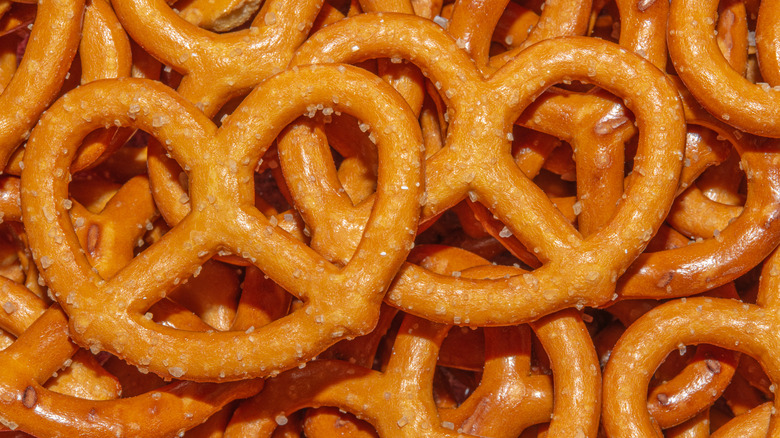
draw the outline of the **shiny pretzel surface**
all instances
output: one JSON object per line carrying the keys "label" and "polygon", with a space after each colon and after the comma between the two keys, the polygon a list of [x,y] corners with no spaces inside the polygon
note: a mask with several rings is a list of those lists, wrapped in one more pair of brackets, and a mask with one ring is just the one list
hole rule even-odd
{"label": "shiny pretzel surface", "polygon": [[71,0],[11,1],[0,1],[0,274],[0,436],[377,437],[459,436],[571,438],[777,436],[777,401],[780,270],[780,132],[776,118],[780,30],[773,2],[664,0],[306,0]]}

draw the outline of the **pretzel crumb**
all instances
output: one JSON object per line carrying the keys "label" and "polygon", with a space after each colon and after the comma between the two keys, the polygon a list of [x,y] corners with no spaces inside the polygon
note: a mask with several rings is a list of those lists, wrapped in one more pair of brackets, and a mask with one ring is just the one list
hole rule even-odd
{"label": "pretzel crumb", "polygon": [[15,304],[11,302],[4,302],[2,306],[4,311],[8,314],[10,314],[14,313],[17,309]]}

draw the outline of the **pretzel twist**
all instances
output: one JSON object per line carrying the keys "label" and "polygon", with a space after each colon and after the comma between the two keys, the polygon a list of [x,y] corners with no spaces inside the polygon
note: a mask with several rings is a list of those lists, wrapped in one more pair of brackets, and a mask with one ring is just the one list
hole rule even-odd
{"label": "pretzel twist", "polygon": [[[664,78],[651,65],[609,44],[574,38],[539,43],[520,54],[489,79],[483,79],[470,60],[437,26],[408,17],[386,14],[380,17],[366,14],[337,22],[312,36],[297,53],[293,63],[317,62],[326,58],[349,63],[373,57],[399,57],[413,60],[444,90],[455,119],[448,132],[447,146],[426,162],[426,203],[423,209],[423,221],[429,220],[468,195],[488,206],[527,247],[532,248],[546,265],[530,274],[496,281],[442,278],[406,264],[387,299],[395,306],[436,321],[484,325],[515,323],[530,320],[566,306],[604,304],[612,298],[612,282],[622,271],[620,259],[628,263],[643,247],[643,234],[649,240],[666,210],[647,211],[649,203],[656,208],[668,203],[659,187],[674,188],[682,154],[682,119],[676,96]],[[642,163],[612,221],[599,232],[583,240],[540,190],[520,173],[508,152],[507,130],[530,100],[548,85],[567,78],[596,81],[625,94],[640,121],[640,159]],[[291,190],[306,190],[293,195],[305,212],[307,223],[322,223],[321,230],[361,230],[353,224],[339,225],[332,210],[321,212],[300,200],[327,199],[328,205],[346,205],[336,196],[337,188],[327,184],[326,172],[318,169],[314,183],[295,185]],[[613,71],[630,71],[654,81],[641,94],[615,78]],[[560,277],[551,275],[557,262],[566,260],[567,270],[582,260],[584,264],[608,259],[612,265],[582,266],[581,276]],[[329,242],[343,242],[337,259],[347,257],[359,233],[353,232],[347,241],[344,234],[312,237],[329,243],[328,248],[339,248]],[[584,66],[573,59],[595,59],[608,53],[610,60],[626,63],[609,71],[610,80],[598,65]],[[672,149],[662,157],[643,146],[653,138]],[[655,202],[636,205],[633,196],[646,193],[653,179]],[[494,107],[486,96],[497,92],[511,98]],[[347,216],[365,217],[367,199]],[[624,246],[612,255],[606,241],[622,241]],[[287,153],[297,153],[299,162],[304,163],[300,150],[280,151],[283,161]],[[532,291],[541,291],[544,301],[529,298]],[[661,121],[658,107],[671,112]],[[646,219],[626,223],[634,214]],[[512,207],[519,205],[535,205],[534,209]],[[329,160],[307,158],[310,163]],[[662,132],[655,128],[668,123]],[[478,300],[481,305],[471,305],[471,300]],[[318,151],[306,149],[307,156]]]}
{"label": "pretzel twist", "polygon": [[[86,345],[98,346],[163,376],[218,381],[265,375],[304,361],[339,339],[369,330],[374,324],[382,294],[408,250],[418,217],[414,207],[420,194],[420,150],[419,130],[389,89],[373,85],[371,76],[347,67],[308,67],[276,76],[255,91],[220,131],[195,108],[156,83],[138,80],[104,81],[86,85],[68,94],[46,116],[28,145],[35,164],[25,168],[27,189],[22,194],[23,209],[33,248],[45,276],[69,315],[75,338]],[[392,120],[396,129],[379,137],[380,169],[381,203],[377,203],[363,243],[345,268],[334,266],[272,224],[254,208],[252,189],[245,185],[258,159],[279,129],[317,102],[360,115],[377,127]],[[164,142],[169,141],[173,156],[190,171],[191,199],[195,208],[188,218],[109,280],[98,277],[82,255],[62,202],[66,194],[67,168],[73,153],[73,145],[91,129],[113,121],[147,130]],[[224,248],[253,262],[284,288],[308,303],[305,308],[254,333],[183,333],[160,327],[142,316],[149,306],[194,272],[211,255]],[[301,90],[293,80],[311,81],[315,76],[331,78],[333,84]],[[101,103],[91,112],[72,113],[69,106],[84,99]],[[202,351],[235,351],[217,364],[202,360]],[[269,105],[283,105],[273,118],[258,119],[254,112]],[[367,271],[376,257],[382,257],[386,264],[379,273]],[[291,331],[299,332],[298,343],[287,343],[282,335]],[[204,147],[213,151],[215,160],[207,161],[197,150]],[[176,359],[170,360],[167,351],[172,345],[182,345]],[[355,313],[345,311],[343,302],[354,304]],[[51,235],[65,245],[51,247]],[[66,145],[66,153],[47,144]],[[357,94],[373,96],[371,105]],[[218,230],[207,224],[226,223]],[[258,134],[246,139],[246,129]],[[248,240],[247,236],[266,236],[262,239]],[[59,139],[48,144],[37,139]]]}
{"label": "pretzel twist", "polygon": [[[269,76],[283,69],[288,63],[293,51],[304,41],[322,4],[322,0],[308,0],[302,3],[288,0],[277,0],[266,2],[253,21],[250,29],[218,34],[201,29],[179,17],[163,0],[114,0],[112,4],[121,22],[132,38],[151,54],[184,75],[178,90],[181,95],[197,105],[208,115],[213,115],[230,98],[243,95]],[[252,68],[235,69],[238,65]]]}
{"label": "pretzel twist", "polygon": [[624,298],[663,298],[696,294],[733,280],[758,264],[778,245],[779,239],[776,205],[780,200],[777,196],[776,183],[776,169],[772,162],[777,151],[777,142],[773,140],[762,144],[751,144],[741,140],[739,149],[743,167],[747,169],[748,195],[741,214],[711,238],[684,247],[640,255],[631,267],[618,282],[618,293]]}

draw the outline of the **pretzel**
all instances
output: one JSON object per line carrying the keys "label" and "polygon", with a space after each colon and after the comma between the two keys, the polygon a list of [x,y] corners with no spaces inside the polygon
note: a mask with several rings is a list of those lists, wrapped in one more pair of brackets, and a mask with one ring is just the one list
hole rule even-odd
{"label": "pretzel", "polygon": [[[593,267],[589,281],[584,274],[563,279],[552,275],[556,261],[565,259],[568,270],[577,265],[578,254],[587,254],[590,261],[598,260],[609,252],[602,239],[625,242],[612,261],[633,257],[631,248],[642,248],[642,233],[649,239],[655,230],[650,221],[639,226],[643,231],[623,226],[629,212],[633,193],[643,192],[644,178],[651,178],[654,156],[646,161],[647,168],[637,174],[612,222],[599,232],[584,240],[555,210],[548,199],[518,171],[507,151],[506,130],[517,114],[539,90],[529,84],[550,83],[568,77],[600,81],[601,73],[596,67],[589,78],[586,66],[552,64],[567,59],[563,54],[589,59],[595,49],[627,64],[625,68],[658,79],[659,96],[666,103],[657,105],[672,112],[667,119],[642,124],[640,144],[661,133],[654,128],[674,120],[683,123],[675,93],[651,66],[607,43],[575,38],[539,43],[522,52],[488,80],[483,80],[469,58],[435,25],[408,17],[386,14],[380,17],[363,14],[334,24],[313,35],[296,54],[293,64],[313,62],[323,59],[352,62],[375,56],[394,56],[413,60],[451,96],[448,103],[459,121],[449,128],[447,146],[426,163],[426,203],[423,209],[423,221],[429,220],[471,193],[506,223],[508,229],[541,258],[545,265],[529,275],[491,281],[479,281],[439,277],[408,264],[401,270],[387,299],[395,306],[436,321],[485,325],[523,322],[566,306],[603,304],[612,298],[611,281],[624,269],[617,265]],[[344,216],[364,217],[368,207],[365,201],[349,214],[318,211],[310,204],[302,204],[307,224],[324,224],[312,234],[313,243],[320,239],[338,260],[348,255],[358,234],[354,233],[347,239],[343,234],[326,236]],[[293,190],[307,189],[293,195],[296,200],[320,199],[333,206],[346,205],[333,186],[317,187],[331,180],[332,170],[317,170],[314,184],[289,187]],[[658,185],[651,191],[660,197],[651,203],[655,207],[665,205],[660,187],[672,188],[676,183],[675,171],[680,168],[673,151],[665,154],[664,171],[654,175]],[[523,91],[498,108],[477,100],[501,86]],[[682,150],[682,126],[673,122],[664,132],[661,144]],[[650,116],[642,106],[647,93],[630,97],[639,119],[659,116],[655,108]],[[544,205],[543,210],[513,209],[511,205]],[[530,298],[531,291],[540,290],[546,298],[542,301]],[[319,150],[305,150],[309,163],[318,162],[310,156]],[[281,151],[281,159],[288,153],[302,155],[302,150]],[[522,84],[512,84],[512,76],[523,79]],[[413,43],[418,40],[428,41],[425,47]],[[658,212],[645,212],[639,214],[657,217]],[[591,245],[598,245],[599,251],[590,252]],[[550,71],[551,77],[544,77],[544,70]],[[465,140],[475,147],[465,148]],[[372,47],[374,40],[382,43]],[[360,227],[348,227],[358,232]]]}
{"label": "pretzel", "polygon": [[[548,397],[549,381],[545,376],[529,376],[530,349],[527,328],[510,327],[486,330],[487,353],[484,373],[480,385],[461,406],[451,410],[439,408],[440,427],[431,409],[430,395],[433,384],[433,366],[439,345],[449,328],[406,315],[398,332],[391,358],[383,374],[360,366],[367,359],[365,355],[339,354],[340,362],[327,355],[307,364],[306,368],[286,372],[269,381],[265,391],[239,407],[225,436],[268,436],[280,419],[305,406],[331,405],[349,411],[373,424],[382,436],[393,435],[415,436],[432,431],[450,436],[448,429],[481,436],[516,436],[529,425],[550,419],[551,401]],[[599,401],[598,392],[599,374],[579,371],[596,368],[596,357],[581,321],[572,310],[534,322],[534,329],[550,355],[555,382],[555,413],[550,433],[571,436],[582,433],[590,437],[596,433]],[[504,274],[504,268],[490,265],[472,270],[465,268],[487,262],[463,250],[439,246],[419,246],[411,256],[437,272],[459,269],[479,276]],[[563,351],[577,366],[565,366]],[[518,414],[512,419],[506,419],[506,408]],[[407,415],[406,409],[415,409],[418,415]],[[403,403],[386,403],[400,398]],[[373,335],[362,342],[373,342]],[[573,416],[561,412],[578,412]],[[345,345],[355,346],[357,340]],[[407,421],[394,422],[399,417]]]}
{"label": "pretzel", "polygon": [[[49,390],[63,394],[95,400],[116,399],[121,391],[115,379],[102,370],[94,357],[85,351],[81,350],[75,353],[59,372],[55,372],[53,377],[47,380],[45,387]],[[24,287],[3,277],[0,281],[3,291],[0,297],[5,311],[0,316],[0,326],[11,335],[18,336],[26,330],[45,312],[46,306],[44,302]]]}
{"label": "pretzel", "polygon": [[[560,132],[569,124],[556,122],[552,131],[557,136],[571,143],[578,154],[577,174],[581,178],[577,188],[581,198],[582,214],[579,221],[579,231],[585,235],[597,229],[612,216],[616,202],[622,194],[623,170],[618,166],[607,166],[608,163],[623,162],[622,145],[628,137],[636,132],[632,129],[615,129],[620,126],[629,127],[624,122],[628,120],[615,99],[603,94],[596,96],[567,96],[565,102],[545,101],[541,105],[549,108],[526,110],[527,118],[535,120],[528,125],[538,124],[539,113],[566,113],[562,118],[574,119],[586,124],[597,124],[595,129],[574,129],[569,132]],[[458,42],[462,42],[480,67],[488,63],[487,54],[491,35],[487,31],[493,27],[484,25],[496,20],[472,17],[477,12],[456,7],[448,31]],[[569,20],[572,24],[561,25],[549,19],[556,16],[554,8],[562,3],[556,3],[550,8],[545,7],[541,20],[530,34],[528,40],[519,45],[518,50],[545,38],[567,34],[575,30],[567,26],[572,25],[581,32],[584,26],[586,8],[581,5],[577,8],[566,8],[572,15],[577,11],[578,18]],[[513,236],[506,236],[503,223],[497,220],[491,220],[492,214],[485,208],[473,202],[468,202],[488,233],[503,243],[513,254],[531,267],[538,267],[540,262]],[[532,174],[521,166],[525,174],[531,178]],[[614,128],[606,130],[600,128],[613,125]],[[562,17],[561,11],[557,11],[557,17]],[[578,100],[572,105],[572,99]],[[457,13],[464,10],[469,12]],[[578,22],[583,24],[574,26]]]}
{"label": "pretzel", "polygon": [[[707,343],[743,352],[759,360],[773,382],[777,381],[777,355],[773,346],[776,342],[777,306],[777,286],[778,252],[774,252],[763,267],[758,299],[755,305],[722,298],[690,298],[672,301],[658,307],[641,318],[627,330],[612,353],[604,375],[604,426],[609,436],[655,436],[658,432],[647,411],[644,393],[651,373],[647,372],[656,368],[667,352],[681,345]],[[776,423],[770,420],[768,436],[775,436]],[[651,338],[640,339],[648,328],[658,335]],[[776,407],[779,400],[775,400],[772,405]]]}
{"label": "pretzel", "polygon": [[[416,225],[420,183],[420,138],[419,129],[391,89],[373,83],[372,75],[347,67],[326,66],[301,68],[274,76],[253,92],[219,131],[198,109],[155,82],[139,80],[103,81],[85,85],[65,96],[46,115],[28,144],[33,163],[23,171],[23,212],[32,247],[46,279],[68,313],[75,340],[83,344],[104,349],[162,376],[214,382],[269,375],[307,360],[341,338],[366,332],[374,325],[382,295],[408,250]],[[252,188],[241,184],[249,179],[260,155],[284,125],[317,103],[357,115],[377,127],[390,122],[396,129],[378,135],[380,162],[380,196],[363,242],[345,268],[334,266],[274,225],[254,208]],[[94,127],[115,121],[147,130],[165,144],[169,141],[172,155],[190,172],[191,202],[195,207],[188,219],[143,252],[110,280],[97,277],[80,251],[63,205],[68,164],[74,151],[73,145]],[[166,329],[143,317],[147,309],[179,282],[196,272],[204,261],[222,249],[250,260],[274,281],[306,303],[301,310],[253,332],[183,333]],[[98,103],[92,112],[68,113],[69,103],[84,99]],[[315,77],[328,78],[328,85],[302,90],[295,81],[313,82]],[[257,118],[256,110],[281,104],[280,111],[272,117]],[[229,351],[233,353],[213,360],[203,360],[203,351]],[[195,146],[211,148],[215,160],[208,162],[195,151]],[[297,332],[296,343],[286,342],[284,333]],[[180,346],[174,359],[163,345]],[[385,262],[378,273],[373,262],[379,256]],[[241,140],[248,128],[257,135]],[[218,230],[213,228],[214,221],[226,223]],[[345,303],[356,306],[347,312]],[[48,144],[62,145],[53,150]]]}
{"label": "pretzel", "polygon": [[[283,423],[288,414],[308,405],[333,405],[357,414],[374,425],[382,436],[394,435],[411,436],[434,432],[443,436],[465,436],[453,432],[454,424],[446,422],[438,424],[434,403],[431,396],[435,353],[448,328],[415,317],[407,316],[401,326],[387,370],[382,374],[343,361],[319,360],[308,363],[305,368],[288,371],[267,382],[265,390],[239,407],[224,436],[269,436],[279,422]],[[597,424],[594,420],[587,425],[558,414],[558,425],[551,430],[573,437],[579,432],[594,435]],[[562,385],[569,389],[556,389],[556,412],[568,411],[569,407],[560,406],[578,398],[569,392],[579,387],[580,383],[575,386]],[[479,418],[466,427],[477,433],[491,423],[488,418]],[[552,329],[564,343],[574,340],[561,335],[569,332]],[[586,398],[583,407],[587,409],[597,407],[591,404],[592,399]],[[504,430],[502,436],[511,436],[512,431]],[[506,422],[503,416],[498,423]],[[555,353],[562,350],[551,348]],[[565,382],[571,375],[562,378]],[[479,424],[482,419],[487,424]]]}
{"label": "pretzel", "polygon": [[39,3],[35,23],[25,50],[25,54],[13,78],[0,95],[0,105],[3,109],[0,119],[0,127],[3,133],[0,137],[0,163],[4,168],[11,155],[28,135],[41,113],[56,96],[63,82],[78,45],[84,2],[80,0],[48,0]]}
{"label": "pretzel", "polygon": [[[81,85],[99,79],[126,77],[131,76],[132,64],[132,49],[128,38],[107,0],[91,0],[85,11],[82,37],[79,47],[79,58],[81,62]],[[75,172],[94,165],[120,147],[132,136],[134,130],[114,127],[93,132],[86,138],[72,167],[72,171]]]}
{"label": "pretzel", "polygon": [[734,143],[742,158],[742,167],[747,169],[748,195],[740,216],[726,222],[728,226],[723,229],[709,231],[714,237],[684,247],[660,252],[642,254],[618,282],[617,290],[619,295],[626,298],[662,298],[695,294],[731,281],[755,266],[779,243],[775,207],[778,200],[775,195],[775,170],[770,161],[776,152],[775,142],[763,142],[746,136]]}
{"label": "pretzel", "polygon": [[[2,385],[3,425],[43,436],[53,433],[84,436],[100,436],[118,431],[138,430],[140,418],[135,418],[127,412],[166,409],[170,416],[152,421],[162,428],[151,433],[171,434],[193,426],[234,398],[251,395],[261,388],[260,382],[245,382],[220,386],[213,385],[201,386],[185,383],[162,388],[160,394],[149,393],[137,398],[117,400],[120,392],[116,379],[101,369],[94,357],[84,350],[78,350],[68,339],[64,314],[56,306],[48,309],[42,300],[20,285],[1,277],[3,306],[4,312],[0,313],[0,326],[19,336],[15,343],[0,353],[5,365]],[[83,418],[91,419],[92,426],[83,425]],[[200,398],[198,402],[186,401],[192,396]]]}
{"label": "pretzel", "polygon": [[[67,339],[67,323],[63,313],[55,307],[48,310],[10,347],[0,353],[4,363],[6,376],[2,383],[3,405],[2,423],[12,429],[20,429],[32,434],[44,436],[53,433],[71,436],[102,436],[115,433],[132,433],[138,436],[160,436],[157,434],[170,434],[192,427],[230,400],[247,396],[257,391],[258,383],[248,384],[244,382],[219,385],[186,383],[173,385],[155,392],[132,398],[106,401],[92,401],[66,396],[49,391],[40,386],[39,380],[52,374],[51,364],[58,368],[76,349]],[[170,414],[178,411],[179,415],[143,415],[136,417],[128,416],[128,412],[146,412],[149,408],[153,412],[165,411]],[[39,361],[41,357],[47,357],[45,365]],[[39,365],[30,367],[36,357]],[[91,417],[93,421],[81,421]]]}
{"label": "pretzel", "polygon": [[[304,40],[322,4],[322,0],[309,0],[302,6],[295,2],[278,0],[265,3],[253,21],[249,30],[241,30],[223,34],[216,34],[196,27],[175,14],[162,0],[120,0],[113,3],[121,21],[131,36],[153,55],[184,74],[177,91],[211,116],[233,97],[241,96],[271,75],[286,67],[293,52]],[[149,162],[150,176],[160,211],[169,224],[176,224],[187,214],[188,206],[177,201],[186,194],[177,177],[181,171],[173,160],[167,159],[158,148],[152,147]],[[235,65],[243,66],[241,70],[236,70]]]}
{"label": "pretzel", "polygon": [[[371,333],[351,340],[344,340],[334,345],[317,358],[322,359],[346,360],[353,364],[367,368],[371,368],[376,358],[379,347],[391,326],[397,314],[396,310],[388,306],[383,306],[377,326]],[[365,422],[357,419],[350,414],[328,407],[306,410],[303,421],[303,431],[306,436],[313,438],[337,435],[360,436],[373,436],[373,428]],[[280,433],[278,427],[274,434]]]}
{"label": "pretzel", "polygon": [[[208,115],[212,115],[225,103],[233,97],[244,95],[252,88],[269,76],[285,67],[295,49],[303,42],[322,4],[322,0],[309,0],[303,3],[286,0],[278,0],[266,2],[253,20],[250,29],[236,31],[225,34],[216,34],[196,27],[177,15],[161,0],[114,0],[112,4],[121,22],[132,38],[151,54],[184,75],[178,90],[181,95],[195,103]],[[241,70],[235,69],[236,64],[242,66]]]}
{"label": "pretzel", "polygon": [[[509,1],[503,0],[486,5],[476,1],[461,1],[455,3],[447,29],[471,55],[479,66],[488,65],[489,48],[492,34]],[[534,26],[529,32],[527,38],[519,44],[515,52],[543,40],[563,36],[584,35],[590,10],[590,1],[551,1],[545,3],[545,7]]]}
{"label": "pretzel", "polygon": [[[780,127],[771,115],[778,109],[778,92],[770,87],[751,83],[738,72],[731,68],[718,47],[714,34],[718,1],[696,2],[684,0],[672,3],[668,20],[669,34],[668,42],[670,56],[677,72],[689,90],[706,109],[716,118],[741,130],[758,135],[770,137],[780,137]],[[760,55],[768,64],[771,54]]]}

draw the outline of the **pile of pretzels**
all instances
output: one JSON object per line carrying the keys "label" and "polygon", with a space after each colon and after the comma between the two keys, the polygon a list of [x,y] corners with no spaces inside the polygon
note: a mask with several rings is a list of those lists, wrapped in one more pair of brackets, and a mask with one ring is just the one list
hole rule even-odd
{"label": "pile of pretzels", "polygon": [[743,0],[177,0],[0,0],[0,433],[4,437],[493,437],[497,438],[780,437],[775,391],[780,378],[780,149],[780,2]]}

